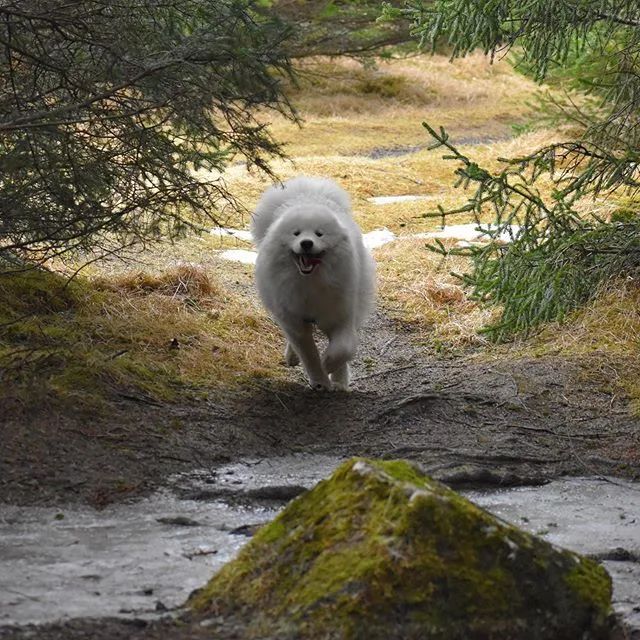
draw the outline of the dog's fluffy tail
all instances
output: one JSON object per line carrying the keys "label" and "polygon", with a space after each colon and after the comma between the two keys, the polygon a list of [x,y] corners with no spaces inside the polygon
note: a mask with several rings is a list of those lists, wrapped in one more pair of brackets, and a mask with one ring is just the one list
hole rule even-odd
{"label": "dog's fluffy tail", "polygon": [[251,231],[255,244],[259,246],[273,222],[277,219],[284,209],[287,203],[300,199],[308,198],[318,201],[328,201],[346,215],[350,215],[350,200],[348,194],[332,180],[324,178],[301,176],[287,181],[279,185],[275,185],[266,190],[260,200],[252,217]]}

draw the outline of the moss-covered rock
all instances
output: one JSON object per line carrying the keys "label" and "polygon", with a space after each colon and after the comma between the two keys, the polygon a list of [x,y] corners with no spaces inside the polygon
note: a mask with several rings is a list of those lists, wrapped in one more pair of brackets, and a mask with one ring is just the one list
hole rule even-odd
{"label": "moss-covered rock", "polygon": [[611,585],[607,572],[591,560],[555,547],[497,519],[449,489],[427,477],[407,462],[355,460],[343,464],[332,476],[292,502],[274,521],[261,529],[235,560],[229,563],[189,602],[194,611],[249,619],[246,637],[308,638],[425,639],[467,640],[483,638],[561,640],[607,638],[609,625]]}

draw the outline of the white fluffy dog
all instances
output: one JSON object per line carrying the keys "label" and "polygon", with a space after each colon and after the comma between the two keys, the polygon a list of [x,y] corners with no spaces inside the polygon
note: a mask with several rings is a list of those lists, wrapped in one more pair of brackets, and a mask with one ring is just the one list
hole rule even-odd
{"label": "white fluffy dog", "polygon": [[[266,190],[258,204],[252,220],[252,234],[258,249],[256,268],[257,289],[263,302],[283,331],[287,339],[285,362],[293,367],[301,360],[313,389],[348,388],[350,375],[348,363],[354,358],[358,343],[358,331],[372,308],[375,288],[375,264],[371,255],[364,245],[361,232],[350,212],[350,203],[348,194],[332,180],[312,177],[298,177]],[[313,338],[313,324],[328,336],[328,346],[321,359]]]}

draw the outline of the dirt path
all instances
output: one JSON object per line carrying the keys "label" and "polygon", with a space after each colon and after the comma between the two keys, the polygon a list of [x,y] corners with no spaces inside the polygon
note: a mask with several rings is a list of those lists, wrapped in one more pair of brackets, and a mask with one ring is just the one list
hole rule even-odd
{"label": "dirt path", "polygon": [[414,345],[413,336],[378,312],[364,332],[361,353],[354,371],[354,390],[350,393],[315,393],[304,387],[301,371],[294,374],[300,381],[283,384],[265,382],[245,391],[230,393],[223,401],[178,405],[150,405],[135,397],[123,398],[108,417],[39,415],[5,421],[0,478],[0,501],[18,504],[51,504],[80,500],[98,506],[151,491],[173,472],[250,459],[306,452],[345,456],[403,457],[421,462],[430,473],[454,486],[537,484],[562,474],[590,475],[610,474],[634,477],[640,450],[640,431],[623,398],[614,395],[586,373],[589,362],[554,358],[483,361],[466,358],[431,360]]}
{"label": "dirt path", "polygon": [[[467,357],[444,360],[429,359],[415,344],[413,335],[378,313],[365,330],[352,393],[314,393],[303,386],[301,371],[293,375],[299,379],[286,384],[268,383],[228,395],[223,401],[186,405],[150,405],[133,398],[124,398],[108,418],[39,416],[30,421],[8,420],[3,429],[5,436],[1,457],[0,502],[53,505],[84,501],[98,508],[150,492],[174,472],[292,454],[321,454],[342,457],[357,455],[409,459],[421,462],[431,474],[456,487],[469,487],[538,484],[563,474],[634,476],[637,472],[640,430],[622,398],[614,396],[584,372],[590,363],[553,359],[483,361]],[[190,638],[210,636],[211,629],[191,625],[175,627],[171,621],[79,619],[35,627],[0,627],[0,640],[38,637],[43,639]],[[238,626],[227,620],[215,629],[220,638],[238,637]]]}

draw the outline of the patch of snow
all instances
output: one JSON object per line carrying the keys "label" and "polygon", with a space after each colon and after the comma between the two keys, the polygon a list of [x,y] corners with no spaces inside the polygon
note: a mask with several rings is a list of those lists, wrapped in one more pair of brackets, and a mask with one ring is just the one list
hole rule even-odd
{"label": "patch of snow", "polygon": [[232,250],[227,250],[223,251],[218,254],[222,259],[238,262],[245,264],[250,264],[255,265],[257,257],[257,252],[249,250],[239,249],[234,249]]}
{"label": "patch of snow", "polygon": [[[364,244],[369,249],[374,249],[397,240],[410,239],[451,239],[458,240],[456,247],[467,247],[490,240],[489,232],[493,225],[489,224],[479,226],[474,223],[466,224],[448,225],[437,231],[408,234],[397,236],[386,227],[376,229],[363,235]],[[226,260],[240,262],[246,264],[255,264],[257,255],[256,251],[241,249],[232,249],[219,252],[220,257]],[[252,241],[251,233],[247,230],[217,227],[212,229],[210,233],[219,237],[233,237],[248,242]],[[504,230],[497,238],[500,242],[509,243],[518,236],[520,229],[519,225],[512,225]],[[421,198],[421,196],[400,196],[404,198]]]}
{"label": "patch of snow", "polygon": [[398,196],[377,196],[368,198],[368,201],[376,205],[383,205],[396,203],[433,199],[433,196],[427,195],[402,195]]}
{"label": "patch of snow", "polygon": [[220,227],[215,227],[210,230],[210,234],[221,238],[230,236],[248,242],[252,242],[252,235],[249,230],[228,228]]}
{"label": "patch of snow", "polygon": [[[453,239],[469,243],[488,241],[490,237],[489,233],[496,225],[488,224],[479,226],[473,222],[468,224],[461,224],[444,226],[441,230],[436,231],[412,234],[404,237],[411,238],[426,238]],[[498,235],[496,239],[502,242],[507,243],[512,242],[518,235],[520,231],[520,226],[516,225],[511,225]]]}
{"label": "patch of snow", "polygon": [[365,246],[369,249],[373,249],[384,245],[397,239],[395,234],[385,227],[386,228],[377,229],[363,235],[363,239]]}

